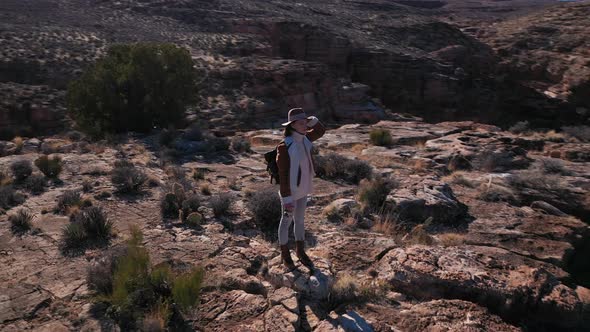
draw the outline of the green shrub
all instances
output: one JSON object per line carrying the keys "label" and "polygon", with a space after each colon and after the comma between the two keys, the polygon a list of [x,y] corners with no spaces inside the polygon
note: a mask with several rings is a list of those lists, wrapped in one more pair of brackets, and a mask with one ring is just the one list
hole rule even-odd
{"label": "green shrub", "polygon": [[127,193],[136,194],[141,192],[146,183],[148,179],[147,175],[142,171],[137,168],[131,163],[124,160],[119,161],[115,162],[115,166],[112,172],[111,176],[111,180],[113,184],[117,189],[121,193]]}
{"label": "green shrub", "polygon": [[201,141],[204,137],[203,131],[199,125],[197,124],[192,124],[192,125],[188,127],[185,131],[183,136],[186,140],[193,141]]}
{"label": "green shrub", "polygon": [[105,57],[84,73],[80,79],[72,83],[68,89],[68,107],[70,113],[82,129],[93,135],[101,136],[107,133],[115,133],[129,131],[149,132],[154,126],[167,127],[181,121],[186,106],[196,99],[195,73],[191,56],[187,50],[171,44],[137,43],[110,46]]}
{"label": "green shrub", "polygon": [[14,206],[20,205],[25,202],[25,197],[14,189],[11,185],[6,185],[4,186],[0,186],[0,209],[9,209]]}
{"label": "green shrub", "polygon": [[203,216],[201,213],[197,212],[192,212],[186,217],[185,221],[184,221],[187,226],[192,227],[197,227],[203,224],[204,220]]}
{"label": "green shrub", "polygon": [[374,210],[379,209],[384,205],[387,195],[398,185],[393,180],[382,177],[377,177],[372,180],[363,180],[360,184],[357,194],[358,194],[358,199],[364,206]]}
{"label": "green shrub", "polygon": [[229,213],[233,198],[232,194],[226,193],[221,193],[210,199],[210,205],[213,210],[214,215],[217,217],[224,216]]}
{"label": "green shrub", "polygon": [[[195,268],[189,272],[176,275],[169,265],[165,263],[151,267],[150,257],[146,249],[142,246],[143,238],[141,231],[135,226],[132,230],[132,236],[127,242],[125,249],[111,253],[89,268],[87,277],[89,288],[98,292],[97,301],[104,302],[110,307],[106,310],[107,315],[114,319],[122,330],[135,330],[140,327],[144,330],[154,328],[166,328],[182,322],[182,312],[187,312],[197,305],[204,274],[203,268]],[[97,272],[97,276],[90,275]]]}
{"label": "green shrub", "polygon": [[9,220],[11,224],[11,229],[13,233],[24,233],[31,229],[32,224],[31,222],[34,216],[28,211],[24,209],[20,209],[14,214],[9,216]]}
{"label": "green shrub", "polygon": [[282,209],[280,198],[275,188],[268,188],[263,190],[262,190],[255,193],[248,199],[247,206],[254,216],[254,221],[258,228],[265,232],[270,232],[275,230],[281,217]]}
{"label": "green shrub", "polygon": [[93,185],[92,181],[88,180],[84,180],[82,184],[82,191],[86,193],[92,191],[94,185]]}
{"label": "green shrub", "polygon": [[212,136],[214,137],[209,137],[207,140],[208,145],[210,148],[210,152],[215,152],[226,151],[228,150],[230,146],[230,142],[227,138],[223,137],[218,137]]}
{"label": "green shrub", "polygon": [[206,179],[205,178],[205,174],[207,170],[206,169],[199,168],[195,169],[194,169],[192,174],[192,178],[197,181]]}
{"label": "green shrub", "polygon": [[358,184],[363,179],[369,179],[372,175],[372,168],[370,164],[365,161],[353,159],[350,159],[335,153],[330,153],[323,156],[318,155],[314,156],[314,168],[317,175],[324,178],[333,180],[340,179],[350,183]]}
{"label": "green shrub", "polygon": [[231,149],[239,153],[245,152],[249,152],[251,148],[251,146],[250,142],[246,139],[242,137],[236,137],[238,136],[231,138]]}
{"label": "green shrub", "polygon": [[528,121],[519,121],[521,122],[517,122],[507,130],[515,134],[522,134],[529,131],[530,129],[530,125]]}
{"label": "green shrub", "polygon": [[571,175],[571,172],[566,169],[563,163],[560,159],[550,158],[542,158],[538,160],[535,166],[544,173],[548,174],[552,174]]}
{"label": "green shrub", "polygon": [[389,131],[385,129],[375,129],[371,130],[369,135],[370,137],[370,141],[373,145],[382,146],[388,146],[392,145],[393,140]]}
{"label": "green shrub", "polygon": [[112,248],[94,264],[93,264],[88,267],[86,279],[89,289],[97,292],[98,294],[105,295],[111,294],[113,289],[113,275],[117,265],[118,259],[126,254],[126,247],[120,246]]}
{"label": "green shrub", "polygon": [[567,126],[562,128],[562,131],[567,135],[571,137],[573,137],[577,139],[581,142],[590,142],[590,126],[585,125],[582,125],[578,126]]}
{"label": "green shrub", "polygon": [[106,214],[102,208],[98,207],[90,207],[83,210],[76,215],[74,222],[78,222],[81,223],[86,233],[88,240],[93,241],[105,241],[109,239],[112,234],[112,222],[108,219]]}
{"label": "green shrub", "polygon": [[62,159],[58,156],[54,156],[50,159],[46,154],[36,159],[34,163],[37,167],[46,177],[51,178],[57,178],[62,170]]}
{"label": "green shrub", "polygon": [[181,310],[186,311],[196,306],[198,303],[200,293],[200,289],[204,275],[204,270],[201,268],[195,268],[190,272],[177,276],[172,289],[172,295],[175,303]]}
{"label": "green shrub", "polygon": [[181,208],[183,215],[184,219],[186,219],[191,213],[196,212],[200,206],[200,199],[198,195],[197,194],[193,194],[189,196],[181,203]]}
{"label": "green shrub", "polygon": [[162,197],[160,205],[161,211],[163,217],[172,218],[177,218],[179,215],[180,203],[178,197],[173,193],[165,193]]}
{"label": "green shrub", "polygon": [[71,217],[71,223],[64,227],[62,234],[62,249],[65,251],[95,246],[101,246],[108,243],[112,235],[112,222],[107,217],[104,211],[98,207],[89,207],[75,213]]}
{"label": "green shrub", "polygon": [[163,146],[170,146],[176,138],[177,138],[178,134],[175,130],[171,129],[164,129],[160,132],[159,137],[159,144]]}
{"label": "green shrub", "polygon": [[28,190],[34,194],[40,194],[44,192],[47,184],[46,178],[43,176],[37,174],[29,176],[26,180],[25,185]]}
{"label": "green shrub", "polygon": [[83,227],[80,223],[68,223],[62,230],[62,249],[65,251],[77,249],[82,248],[86,240],[86,234]]}
{"label": "green shrub", "polygon": [[25,159],[21,159],[13,162],[10,167],[15,179],[18,183],[23,181],[31,175],[33,170],[31,161]]}
{"label": "green shrub", "polygon": [[74,207],[78,207],[82,206],[82,200],[81,195],[79,191],[72,190],[68,190],[63,193],[58,199],[56,210],[57,212],[66,213],[69,208]]}
{"label": "green shrub", "polygon": [[163,294],[170,294],[172,285],[173,285],[174,277],[173,273],[169,265],[164,263],[157,266],[153,268],[149,276],[151,285],[155,288],[156,292]]}

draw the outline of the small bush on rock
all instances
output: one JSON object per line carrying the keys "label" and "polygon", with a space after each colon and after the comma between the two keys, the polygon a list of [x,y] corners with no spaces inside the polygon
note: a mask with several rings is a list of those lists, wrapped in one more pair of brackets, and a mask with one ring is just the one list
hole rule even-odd
{"label": "small bush on rock", "polygon": [[544,173],[548,174],[552,174],[571,175],[571,172],[565,169],[563,162],[561,160],[552,158],[542,158],[537,162],[536,167]]}
{"label": "small bush on rock", "polygon": [[366,207],[373,210],[377,210],[383,207],[387,196],[391,190],[397,187],[397,183],[393,180],[382,177],[377,177],[372,180],[364,180],[361,182],[357,192],[359,202],[360,202]]}
{"label": "small bush on rock", "polygon": [[51,178],[57,178],[62,170],[62,159],[58,156],[54,156],[50,159],[46,154],[36,159],[34,163],[37,167],[46,177]]}
{"label": "small bush on rock", "polygon": [[172,218],[177,218],[179,214],[180,205],[179,200],[174,193],[165,193],[162,197],[160,206],[162,215],[163,217]]}
{"label": "small bush on rock", "polygon": [[341,179],[347,182],[357,184],[363,179],[369,179],[372,175],[372,167],[366,161],[351,159],[345,157],[334,153],[330,153],[323,156],[318,155],[314,157],[314,167],[316,174],[321,177],[334,180]]}
{"label": "small bush on rock", "polygon": [[47,184],[46,178],[43,176],[37,174],[29,176],[26,180],[25,186],[31,193],[36,194],[40,194],[44,192]]}
{"label": "small bush on rock", "polygon": [[222,193],[213,197],[212,197],[210,201],[210,205],[213,210],[214,216],[219,217],[224,216],[228,214],[232,205],[233,195],[226,193]]}
{"label": "small bush on rock", "polygon": [[571,137],[575,138],[581,142],[590,142],[590,126],[580,125],[582,126],[575,126],[563,127],[562,130],[565,134]]}
{"label": "small bush on rock", "polygon": [[517,198],[513,190],[510,188],[502,185],[490,183],[482,183],[479,188],[478,198],[484,201],[493,202],[504,202],[515,203],[517,202]]}
{"label": "small bush on rock", "polygon": [[198,212],[191,212],[186,218],[184,222],[187,226],[192,227],[197,227],[203,224],[204,222],[204,218],[202,214]]}
{"label": "small bush on rock", "polygon": [[11,224],[11,229],[13,233],[17,234],[21,234],[26,232],[30,230],[32,226],[31,222],[34,216],[28,211],[24,209],[20,209],[14,214],[9,216],[9,220]]}
{"label": "small bush on rock", "polygon": [[528,121],[521,121],[516,123],[508,129],[511,132],[515,134],[522,134],[527,132],[530,130],[530,126]]}
{"label": "small bush on rock", "polygon": [[196,194],[192,194],[186,198],[181,204],[181,208],[184,218],[188,217],[191,213],[195,212],[199,209],[200,205],[200,199],[198,195]]}
{"label": "small bush on rock", "polygon": [[184,134],[184,138],[187,140],[192,141],[201,141],[204,137],[203,131],[200,126],[196,124],[193,124],[187,128]]}
{"label": "small bush on rock", "polygon": [[247,207],[254,214],[254,221],[257,227],[264,232],[269,232],[274,231],[281,217],[282,210],[280,198],[275,188],[269,188],[253,193],[250,197],[247,203]]}
{"label": "small bush on rock", "polygon": [[182,311],[186,311],[195,306],[198,302],[200,290],[204,275],[204,270],[200,268],[196,268],[188,273],[182,274],[175,278],[172,289],[172,295],[175,303]]}
{"label": "small bush on rock", "polygon": [[62,249],[66,251],[74,249],[104,245],[108,243],[113,234],[112,223],[107,217],[104,211],[99,207],[89,207],[74,214],[71,218],[71,222],[62,230]]}
{"label": "small bush on rock", "polygon": [[245,152],[249,152],[251,148],[251,146],[250,142],[246,139],[242,137],[236,137],[238,136],[231,138],[231,149],[236,152],[241,153]]}
{"label": "small bush on rock", "polygon": [[[125,250],[115,255],[111,254],[88,270],[88,277],[90,288],[98,292],[97,300],[108,304],[107,315],[114,319],[122,330],[134,330],[140,327],[153,327],[172,328],[175,324],[182,323],[183,315],[198,305],[201,287],[204,276],[204,270],[198,267],[183,273],[175,273],[166,263],[151,267],[149,254],[142,245],[143,239],[141,231],[135,226],[132,230],[132,237],[127,242]],[[103,277],[101,281],[91,276],[91,271],[99,271]]]}
{"label": "small bush on rock", "polygon": [[67,213],[70,208],[78,207],[82,207],[82,200],[81,195],[79,191],[72,190],[68,190],[63,193],[58,199],[56,208],[56,212]]}
{"label": "small bush on rock", "polygon": [[31,161],[25,159],[21,159],[13,162],[10,167],[16,181],[18,182],[22,182],[31,175],[33,170]]}
{"label": "small bush on rock", "polygon": [[111,248],[103,257],[88,267],[86,279],[89,289],[95,291],[100,294],[108,294],[112,293],[113,287],[113,275],[119,258],[127,254],[126,247],[119,246]]}
{"label": "small bush on rock", "polygon": [[62,230],[62,248],[64,252],[69,251],[83,247],[84,242],[86,239],[86,234],[84,230],[82,225],[78,223],[68,223]]}
{"label": "small bush on rock", "polygon": [[164,129],[160,132],[159,137],[159,141],[160,145],[166,146],[170,146],[176,138],[177,138],[178,134],[174,129]]}
{"label": "small bush on rock", "polygon": [[389,130],[383,129],[373,129],[370,133],[370,140],[373,145],[380,146],[389,146],[391,145],[393,141],[390,133]]}
{"label": "small bush on rock", "polygon": [[25,197],[21,194],[16,191],[11,185],[7,185],[3,186],[0,186],[0,209],[9,209],[14,206],[20,205],[25,202]]}
{"label": "small bush on rock", "polygon": [[115,166],[112,172],[111,177],[112,182],[120,193],[127,193],[136,194],[140,192],[143,188],[145,184],[148,179],[147,175],[142,171],[137,168],[131,163],[125,160],[122,160],[115,162]]}

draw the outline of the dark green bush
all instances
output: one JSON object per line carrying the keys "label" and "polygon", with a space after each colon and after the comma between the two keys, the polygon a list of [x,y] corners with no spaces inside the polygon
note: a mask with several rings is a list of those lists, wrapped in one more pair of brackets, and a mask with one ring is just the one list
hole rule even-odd
{"label": "dark green bush", "polygon": [[62,170],[62,159],[58,156],[54,156],[50,159],[46,154],[36,159],[34,163],[37,167],[46,177],[53,178],[57,178]]}
{"label": "dark green bush", "polygon": [[71,217],[72,221],[62,230],[62,247],[65,251],[92,246],[101,246],[108,243],[112,235],[112,222],[107,217],[104,211],[99,207],[88,207],[76,213]]}
{"label": "dark green bush", "polygon": [[201,268],[195,268],[190,272],[177,276],[173,282],[172,295],[175,303],[181,310],[186,311],[195,306],[198,302],[200,290],[204,275],[204,270]]}
{"label": "dark green bush", "polygon": [[232,203],[233,197],[230,193],[222,193],[211,198],[210,204],[214,214],[217,217],[224,216],[228,214]]}
{"label": "dark green bush", "polygon": [[247,152],[251,151],[251,145],[249,141],[245,138],[236,136],[231,139],[231,149],[238,153]]}
{"label": "dark green bush", "polygon": [[47,181],[45,177],[41,175],[35,174],[30,176],[26,179],[25,185],[28,190],[34,194],[40,194],[44,192],[47,184]]}
{"label": "dark green bush", "polygon": [[0,209],[8,209],[14,206],[20,205],[25,202],[25,197],[14,189],[11,185],[7,185],[3,186],[0,186]]}
{"label": "dark green bush", "polygon": [[13,162],[10,167],[15,179],[18,183],[23,181],[31,175],[33,170],[31,161],[25,159],[21,159]]}
{"label": "dark green bush", "polygon": [[141,192],[148,179],[147,175],[142,171],[137,168],[131,163],[124,160],[119,161],[115,162],[115,166],[112,172],[111,177],[112,182],[120,193],[130,193],[135,194]]}
{"label": "dark green bush", "polygon": [[325,155],[318,155],[314,156],[314,168],[317,175],[323,178],[334,180],[340,179],[350,183],[358,184],[360,180],[370,178],[372,174],[372,168],[370,164],[362,160],[350,159],[335,153],[329,153]]}
{"label": "dark green bush", "polygon": [[197,211],[200,206],[200,199],[198,195],[197,194],[193,194],[189,196],[181,203],[182,212],[185,219],[192,213]]}
{"label": "dark green bush", "polygon": [[105,241],[109,239],[112,234],[112,223],[107,217],[105,213],[102,208],[93,206],[85,209],[76,215],[74,222],[78,222],[81,223],[86,233],[88,239],[92,241]]}
{"label": "dark green bush", "polygon": [[385,129],[373,129],[370,133],[370,140],[373,145],[382,146],[389,146],[391,145],[393,141],[391,135],[389,131]]}
{"label": "dark green bush", "polygon": [[132,237],[127,242],[125,249],[109,253],[88,269],[87,280],[90,288],[98,293],[96,299],[108,305],[107,315],[114,319],[122,330],[135,330],[141,326],[158,326],[165,329],[178,330],[173,328],[176,323],[182,325],[183,314],[188,312],[198,304],[201,286],[204,275],[204,270],[198,267],[184,273],[175,273],[167,263],[151,266],[149,253],[142,245],[143,238],[140,230],[136,226],[132,230]]}
{"label": "dark green bush", "polygon": [[265,232],[270,232],[275,230],[281,217],[282,208],[280,199],[276,189],[274,188],[269,188],[256,192],[250,197],[247,203],[247,207],[254,214],[254,221],[258,228]]}
{"label": "dark green bush", "polygon": [[31,222],[33,218],[35,216],[28,211],[24,209],[20,209],[14,214],[9,216],[9,220],[11,224],[11,229],[13,233],[24,233],[31,229]]}
{"label": "dark green bush", "polygon": [[177,218],[179,214],[180,204],[179,200],[174,193],[169,192],[163,194],[160,205],[162,216],[168,218]]}
{"label": "dark green bush", "polygon": [[73,207],[78,207],[82,206],[82,201],[80,191],[68,190],[63,193],[58,199],[56,210],[58,212],[64,213],[67,212],[68,208]]}
{"label": "dark green bush", "polygon": [[80,223],[68,223],[62,230],[62,242],[61,244],[64,251],[76,249],[83,247],[83,245],[86,239],[86,234],[83,227]]}
{"label": "dark green bush", "polygon": [[107,133],[116,133],[129,131],[149,132],[154,126],[163,127],[176,124],[182,118],[186,106],[196,99],[195,73],[191,56],[187,50],[171,44],[137,43],[110,46],[105,57],[101,59],[91,68],[84,73],[80,79],[72,83],[68,89],[68,106],[70,113],[82,129],[93,135],[101,136]]}
{"label": "dark green bush", "polygon": [[377,177],[371,180],[363,180],[360,184],[357,194],[358,194],[358,199],[364,206],[374,210],[380,209],[384,204],[389,193],[393,189],[397,186],[397,183],[393,180],[381,177]]}

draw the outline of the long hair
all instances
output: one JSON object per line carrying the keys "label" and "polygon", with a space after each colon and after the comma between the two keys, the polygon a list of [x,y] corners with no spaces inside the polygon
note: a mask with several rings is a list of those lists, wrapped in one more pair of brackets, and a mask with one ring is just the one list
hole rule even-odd
{"label": "long hair", "polygon": [[292,124],[289,124],[285,127],[284,132],[284,137],[286,137],[291,136],[294,130],[294,128],[290,125]]}

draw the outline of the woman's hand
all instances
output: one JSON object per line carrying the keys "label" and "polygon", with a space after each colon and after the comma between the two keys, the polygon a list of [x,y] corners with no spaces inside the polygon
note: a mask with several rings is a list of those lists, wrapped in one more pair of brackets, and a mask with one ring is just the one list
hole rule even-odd
{"label": "woman's hand", "polygon": [[294,204],[292,203],[286,203],[282,206],[284,206],[284,210],[290,212],[292,212],[294,208]]}

